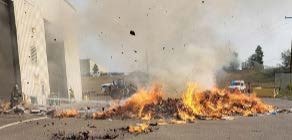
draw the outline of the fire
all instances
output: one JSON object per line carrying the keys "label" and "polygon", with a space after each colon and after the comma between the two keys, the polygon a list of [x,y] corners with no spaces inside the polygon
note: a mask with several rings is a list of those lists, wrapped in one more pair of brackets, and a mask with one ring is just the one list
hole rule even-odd
{"label": "fire", "polygon": [[77,117],[79,114],[78,110],[74,109],[66,109],[59,112],[55,112],[57,113],[54,115],[54,117],[65,118]]}
{"label": "fire", "polygon": [[0,112],[5,112],[9,110],[10,109],[10,105],[11,103],[7,101],[4,101],[0,103]]}
{"label": "fire", "polygon": [[129,107],[132,110],[137,113],[139,118],[144,117],[150,116],[150,114],[143,116],[142,112],[145,106],[145,105],[155,103],[153,104],[157,104],[160,99],[161,101],[162,93],[163,95],[161,86],[157,85],[155,85],[149,92],[146,90],[141,90],[136,94],[133,95],[125,104],[125,106]]}
{"label": "fire", "polygon": [[148,131],[149,125],[150,124],[142,123],[141,124],[131,125],[128,127],[128,131],[131,133],[140,133],[144,132],[144,133]]}
{"label": "fire", "polygon": [[107,111],[103,112],[97,112],[93,114],[95,119],[117,118],[137,118],[146,121],[153,119],[165,119],[174,120],[169,123],[182,124],[188,122],[193,122],[197,119],[223,119],[229,116],[234,116],[238,115],[243,116],[250,116],[254,114],[261,113],[265,113],[269,112],[273,110],[273,106],[263,103],[260,99],[253,95],[250,96],[239,92],[235,93],[230,93],[229,91],[225,90],[214,89],[207,91],[200,90],[199,86],[193,83],[190,83],[182,94],[182,98],[178,99],[169,98],[167,99],[163,99],[163,94],[161,86],[154,85],[150,90],[141,90],[131,97],[122,105],[111,108]]}
{"label": "fire", "polygon": [[260,99],[253,95],[249,96],[245,94],[239,92],[235,93],[231,93],[225,90],[213,89],[209,91],[201,91],[196,84],[190,83],[188,87],[183,94],[183,102],[187,107],[191,109],[192,113],[191,115],[216,119],[220,119],[224,116],[235,116],[233,115],[249,116],[258,113],[265,113],[273,110],[273,107],[270,105],[264,104]]}
{"label": "fire", "polygon": [[93,114],[93,118],[97,119],[101,119],[118,116],[122,116],[124,118],[142,118],[146,120],[150,120],[151,116],[151,113],[146,113],[148,114],[143,113],[143,112],[145,105],[152,104],[157,104],[162,98],[163,93],[162,92],[162,87],[158,85],[154,85],[149,91],[142,89],[140,90],[126,101],[123,106],[119,106],[111,108],[108,111],[104,112],[97,112]]}

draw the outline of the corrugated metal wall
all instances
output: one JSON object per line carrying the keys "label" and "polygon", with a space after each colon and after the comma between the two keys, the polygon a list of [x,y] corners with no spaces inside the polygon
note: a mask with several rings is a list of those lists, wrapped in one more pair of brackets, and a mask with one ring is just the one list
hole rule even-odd
{"label": "corrugated metal wall", "polygon": [[50,94],[49,80],[48,67],[46,50],[46,46],[44,25],[44,21],[39,9],[32,1],[26,0],[14,0],[15,14],[17,34],[18,45],[20,65],[21,76],[22,90],[25,95],[30,97],[37,98],[38,104],[46,104],[46,97]]}
{"label": "corrugated metal wall", "polygon": [[[48,68],[48,64],[46,48],[47,48],[46,43],[44,23],[44,19],[48,20],[48,21],[61,27],[61,34],[63,41],[65,65],[66,79],[67,83],[67,87],[64,86],[65,89],[68,89],[72,88],[74,92],[76,100],[82,100],[82,95],[81,80],[79,56],[79,51],[77,41],[77,35],[75,31],[76,29],[69,21],[77,20],[76,15],[75,9],[71,7],[73,5],[68,5],[68,3],[63,0],[52,0],[48,1],[44,0],[43,1],[33,0],[14,0],[15,7],[16,23],[19,48],[20,68],[22,77],[21,78],[24,93],[29,96],[34,96],[38,98],[39,103],[43,103],[45,98],[50,94],[49,75]],[[55,18],[51,12],[56,12],[59,17],[60,21],[56,22]],[[59,5],[46,6],[46,3],[50,3],[54,1]],[[35,63],[34,51],[36,47],[37,55],[37,63]],[[68,90],[66,92],[61,94],[68,94]]]}

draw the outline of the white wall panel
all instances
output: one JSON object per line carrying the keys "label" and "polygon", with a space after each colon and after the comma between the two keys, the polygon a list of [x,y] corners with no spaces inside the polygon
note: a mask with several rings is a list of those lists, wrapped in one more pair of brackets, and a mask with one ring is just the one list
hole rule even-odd
{"label": "white wall panel", "polygon": [[[30,96],[37,97],[39,104],[46,104],[45,98],[50,94],[49,81],[48,68],[46,51],[45,34],[44,25],[44,21],[39,9],[34,3],[34,1],[30,0],[14,0],[15,18],[16,22],[17,36],[18,45],[21,76],[22,90],[25,95]],[[32,48],[36,48],[36,54],[32,54]],[[31,55],[36,55],[37,62],[35,60],[35,56],[33,60]]]}

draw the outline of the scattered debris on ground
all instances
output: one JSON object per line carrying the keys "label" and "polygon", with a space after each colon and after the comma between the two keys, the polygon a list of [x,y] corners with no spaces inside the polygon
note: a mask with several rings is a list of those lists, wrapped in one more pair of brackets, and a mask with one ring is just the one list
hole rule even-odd
{"label": "scattered debris on ground", "polygon": [[136,136],[142,134],[147,134],[159,129],[157,123],[138,123],[140,124],[130,125],[126,127],[116,128],[107,129],[103,131],[99,131],[97,132],[93,130],[88,131],[90,130],[81,131],[76,133],[66,134],[65,131],[60,131],[56,133],[53,134],[52,137],[53,140],[62,140],[66,139],[75,140],[86,140],[105,139],[113,139],[125,137],[130,135],[134,135]]}
{"label": "scattered debris on ground", "polygon": [[288,109],[277,109],[271,112],[265,114],[270,115],[275,115],[282,114],[287,113],[285,114],[292,113],[292,108]]}

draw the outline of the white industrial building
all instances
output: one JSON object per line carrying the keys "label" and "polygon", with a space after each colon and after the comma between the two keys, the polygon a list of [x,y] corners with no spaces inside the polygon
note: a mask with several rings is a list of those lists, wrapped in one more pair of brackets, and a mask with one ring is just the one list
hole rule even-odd
{"label": "white industrial building", "polygon": [[[101,72],[105,72],[105,70],[103,69],[94,62],[93,60],[89,59],[81,59],[80,61],[80,65],[81,75],[86,77],[87,76],[100,76]],[[96,65],[98,70],[97,69],[97,73],[94,73],[94,66]]]}
{"label": "white industrial building", "polygon": [[[39,104],[47,104],[47,98],[59,98],[68,99],[69,89],[74,91],[74,96],[76,101],[82,101],[82,93],[79,54],[78,49],[76,29],[74,26],[68,26],[65,21],[74,21],[76,17],[76,9],[66,0],[13,0],[14,14],[16,27],[17,43],[19,62],[21,88],[23,93],[29,101]],[[54,1],[59,5],[51,6],[57,9],[60,16],[61,17],[57,18],[51,14],[51,10],[56,10],[49,8],[48,4]]]}

